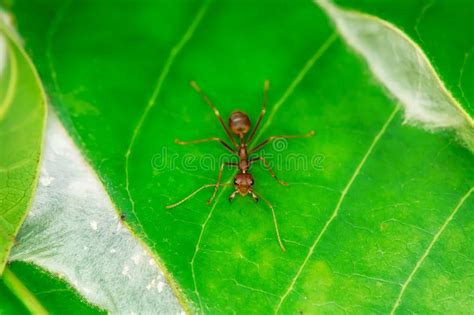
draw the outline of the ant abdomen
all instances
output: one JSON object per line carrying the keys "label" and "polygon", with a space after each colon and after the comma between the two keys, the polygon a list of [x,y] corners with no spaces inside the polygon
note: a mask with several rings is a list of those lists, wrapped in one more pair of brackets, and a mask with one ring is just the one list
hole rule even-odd
{"label": "ant abdomen", "polygon": [[244,113],[239,111],[236,111],[231,114],[229,118],[229,125],[232,131],[237,135],[241,135],[245,134],[249,131],[250,127],[250,120],[248,116]]}

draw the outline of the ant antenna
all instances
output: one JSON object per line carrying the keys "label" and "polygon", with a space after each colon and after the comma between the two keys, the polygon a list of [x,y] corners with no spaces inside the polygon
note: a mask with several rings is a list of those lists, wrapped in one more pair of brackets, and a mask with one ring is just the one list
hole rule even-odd
{"label": "ant antenna", "polygon": [[168,205],[164,208],[170,209],[178,206],[186,201],[191,198],[199,192],[206,188],[220,186],[233,186],[230,184],[207,184],[202,186],[180,201],[174,204]]}
{"label": "ant antenna", "polygon": [[253,193],[261,199],[268,205],[272,212],[274,224],[278,241],[281,248],[284,253],[286,250],[282,242],[280,235],[277,221],[275,212],[273,207],[268,200],[263,197],[261,196],[263,195],[257,194],[254,190]]}
{"label": "ant antenna", "polygon": [[238,146],[230,131],[226,125],[220,113],[213,103],[210,100],[207,95],[206,95],[195,81],[190,81],[190,84],[192,88],[200,94],[203,99],[211,108],[220,122],[224,129],[231,142],[237,147]]}
{"label": "ant antenna", "polygon": [[250,143],[254,136],[266,112],[267,98],[268,100],[267,94],[269,87],[269,82],[270,81],[266,80],[264,82],[263,101],[262,110],[257,122],[255,126],[252,131],[247,140],[247,144]]}

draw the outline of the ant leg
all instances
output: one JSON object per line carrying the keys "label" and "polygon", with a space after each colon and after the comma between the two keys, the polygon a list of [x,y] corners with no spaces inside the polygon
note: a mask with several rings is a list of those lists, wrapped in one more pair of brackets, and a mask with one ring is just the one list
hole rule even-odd
{"label": "ant leg", "polygon": [[277,239],[281,248],[284,253],[286,250],[282,242],[280,235],[277,221],[275,212],[273,207],[270,203],[269,201],[264,198],[259,194],[258,194],[253,191],[253,194],[261,199],[268,205],[272,212],[273,218],[273,220],[277,237]]}
{"label": "ant leg", "polygon": [[215,106],[205,94],[195,81],[190,81],[190,84],[194,90],[195,90],[200,94],[203,99],[211,108],[220,122],[230,140],[233,144],[233,145],[237,147],[238,146],[232,134],[226,125],[223,119],[218,110]]}
{"label": "ant leg", "polygon": [[217,186],[230,186],[230,184],[207,184],[202,186],[186,197],[180,201],[174,204],[169,205],[164,208],[168,208],[167,209],[173,208],[180,205],[181,204],[191,198],[195,195],[202,190],[206,188]]}
{"label": "ant leg", "polygon": [[315,133],[312,129],[311,131],[304,135],[284,135],[272,136],[262,142],[249,150],[249,154],[257,151],[264,147],[265,145],[269,143],[275,139],[283,138],[287,139],[294,138],[306,138],[314,135]]}
{"label": "ant leg", "polygon": [[233,153],[237,153],[237,151],[220,138],[214,137],[210,138],[208,138],[196,140],[188,141],[182,141],[178,139],[175,140],[175,143],[182,145],[195,144],[213,141],[216,141],[220,143],[228,150]]}
{"label": "ant leg", "polygon": [[259,199],[257,195],[251,190],[249,190],[249,193],[256,203],[258,203]]}
{"label": "ant leg", "polygon": [[210,199],[208,200],[208,204],[211,204],[217,193],[219,188],[222,176],[223,171],[225,166],[238,166],[238,164],[237,163],[229,162],[223,162],[220,167],[217,181],[214,192]]}
{"label": "ant leg", "polygon": [[264,85],[263,97],[263,101],[262,110],[257,122],[255,126],[252,131],[247,140],[247,144],[250,143],[256,132],[266,112],[267,98],[267,94],[269,87],[269,81],[267,80],[265,80]]}
{"label": "ant leg", "polygon": [[288,183],[284,181],[279,179],[276,175],[267,161],[264,157],[257,157],[249,160],[249,164],[253,163],[260,160],[264,163],[265,166],[268,170],[273,178],[278,181],[281,185],[288,186]]}
{"label": "ant leg", "polygon": [[238,190],[234,191],[229,197],[229,202],[232,202],[233,200],[236,196],[238,194]]}

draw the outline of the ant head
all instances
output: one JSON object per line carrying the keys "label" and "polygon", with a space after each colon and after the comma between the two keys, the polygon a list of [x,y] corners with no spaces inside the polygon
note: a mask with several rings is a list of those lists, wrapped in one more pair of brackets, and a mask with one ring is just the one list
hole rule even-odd
{"label": "ant head", "polygon": [[247,173],[240,173],[235,176],[234,181],[234,186],[241,196],[246,196],[251,190],[254,183],[254,181],[252,175]]}
{"label": "ant head", "polygon": [[249,131],[250,127],[250,119],[245,113],[238,111],[231,113],[229,120],[229,125],[231,129],[235,134],[240,136],[245,134]]}

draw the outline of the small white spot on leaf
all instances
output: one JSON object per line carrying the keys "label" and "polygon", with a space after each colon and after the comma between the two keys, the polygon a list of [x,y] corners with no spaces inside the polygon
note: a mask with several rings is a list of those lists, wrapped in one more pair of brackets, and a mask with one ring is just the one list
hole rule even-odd
{"label": "small white spot on leaf", "polygon": [[162,281],[161,281],[159,282],[158,283],[157,288],[159,293],[160,293],[162,292],[165,285],[166,284]]}
{"label": "small white spot on leaf", "polygon": [[50,185],[54,179],[53,177],[49,176],[45,175],[47,176],[42,176],[40,179],[41,186],[42,185],[46,187]]}
{"label": "small white spot on leaf", "polygon": [[126,276],[130,279],[131,279],[131,275],[129,273],[129,266],[125,265],[122,271],[122,275]]}
{"label": "small white spot on leaf", "polygon": [[142,257],[140,256],[142,255],[137,254],[135,255],[131,258],[135,264],[136,265],[138,265],[140,262]]}
{"label": "small white spot on leaf", "polygon": [[95,221],[91,221],[90,224],[91,228],[96,231],[98,228],[98,223]]}
{"label": "small white spot on leaf", "polygon": [[146,286],[147,290],[149,290],[156,287],[156,280],[154,279]]}

